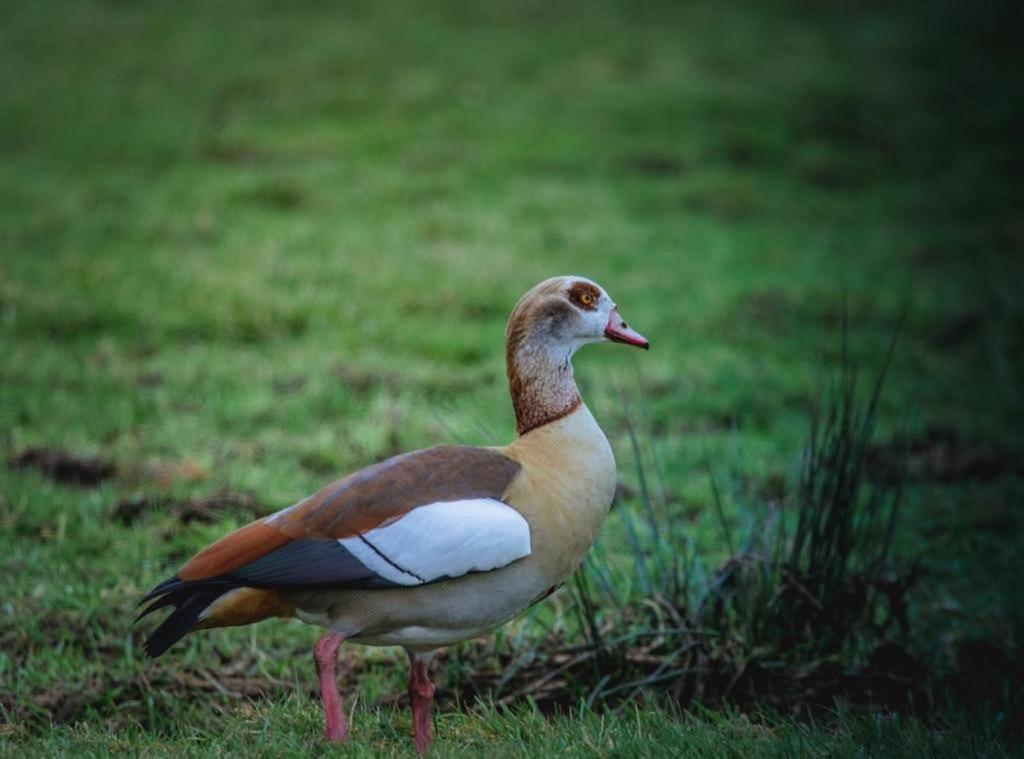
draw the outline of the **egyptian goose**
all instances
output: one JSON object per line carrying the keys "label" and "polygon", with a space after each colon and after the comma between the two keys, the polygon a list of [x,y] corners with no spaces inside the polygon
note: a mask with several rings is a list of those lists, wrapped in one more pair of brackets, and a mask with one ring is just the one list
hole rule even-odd
{"label": "egyptian goose", "polygon": [[552,592],[580,564],[610,506],[616,482],[615,462],[608,441],[578,393],[571,363],[573,352],[588,343],[610,340],[648,349],[648,341],[625,324],[605,290],[587,278],[567,276],[545,280],[526,293],[513,309],[506,330],[507,376],[516,418],[517,438],[505,447],[440,446],[399,455],[342,478],[296,504],[240,528],[197,553],[176,574],[155,587],[141,602],[152,602],[138,618],[169,605],[175,608],[144,643],[148,654],[156,658],[187,633],[200,629],[247,624],[273,617],[294,617],[327,628],[313,650],[325,715],[325,737],[329,742],[344,742],[348,731],[334,671],[341,642],[404,646],[410,658],[409,692],[416,749],[422,753],[430,746],[433,687],[427,668],[436,649],[481,635],[507,621]]}

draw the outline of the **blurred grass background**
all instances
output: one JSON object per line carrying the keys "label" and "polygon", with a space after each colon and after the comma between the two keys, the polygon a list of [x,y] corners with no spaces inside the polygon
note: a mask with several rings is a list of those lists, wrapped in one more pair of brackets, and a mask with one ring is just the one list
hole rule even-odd
{"label": "blurred grass background", "polygon": [[[540,3],[130,3],[69,1],[49,4],[5,3],[0,18],[0,422],[9,461],[31,447],[106,457],[117,473],[92,489],[57,483],[34,468],[1,467],[0,749],[124,751],[124,734],[139,737],[138,751],[212,751],[195,736],[227,732],[246,750],[316,751],[316,704],[288,694],[310,688],[312,629],[285,622],[197,636],[156,665],[142,660],[130,624],[134,600],[202,545],[252,517],[296,500],[330,479],[401,450],[448,442],[502,444],[514,433],[504,380],[503,323],[518,294],[548,275],[574,272],[597,279],[654,346],[648,355],[610,347],[588,348],[576,360],[580,386],[617,452],[626,509],[636,489],[624,402],[670,478],[673,518],[687,522],[702,560],[713,567],[729,554],[711,507],[710,471],[728,471],[736,494],[785,500],[821,377],[838,361],[839,318],[847,302],[852,354],[869,369],[879,364],[901,313],[907,317],[880,411],[882,438],[907,430],[916,469],[897,543],[926,567],[913,612],[928,635],[919,645],[938,656],[971,637],[1019,651],[1024,348],[1021,100],[1009,72],[1021,70],[1013,5],[832,2]],[[513,714],[493,713],[489,728],[456,714],[440,724],[441,750],[538,751]],[[361,709],[401,690],[396,653],[358,651]],[[408,716],[385,705],[366,708],[360,751],[394,751],[389,731]],[[184,519],[178,504],[226,492],[248,495],[210,518]],[[303,734],[280,746],[250,726],[298,720]],[[585,746],[572,720],[555,723],[553,740]],[[809,739],[791,724],[777,731],[784,741],[851,740],[847,733]],[[737,497],[725,505],[728,518],[742,527]],[[256,705],[224,696],[224,690],[263,697]]]}

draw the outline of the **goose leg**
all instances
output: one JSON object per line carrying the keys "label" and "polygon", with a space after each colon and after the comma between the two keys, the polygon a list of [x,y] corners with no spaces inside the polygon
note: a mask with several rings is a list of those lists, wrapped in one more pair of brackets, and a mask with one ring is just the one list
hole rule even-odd
{"label": "goose leg", "polygon": [[338,688],[336,670],[338,649],[346,637],[338,633],[331,632],[324,635],[315,645],[314,653],[325,717],[325,739],[331,743],[342,743],[347,739],[348,727],[342,707],[340,694]]}
{"label": "goose leg", "polygon": [[408,687],[408,691],[412,713],[414,740],[417,752],[422,755],[429,749],[432,741],[432,722],[431,713],[433,697],[436,689],[429,678],[429,664],[435,652],[415,653],[409,650],[410,662],[410,673]]}

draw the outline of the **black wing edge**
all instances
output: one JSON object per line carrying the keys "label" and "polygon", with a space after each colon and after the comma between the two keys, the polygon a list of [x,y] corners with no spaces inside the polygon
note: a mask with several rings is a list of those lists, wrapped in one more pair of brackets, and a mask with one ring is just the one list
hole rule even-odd
{"label": "black wing edge", "polygon": [[242,585],[232,580],[222,577],[193,581],[185,581],[174,575],[156,586],[140,601],[139,605],[152,601],[136,618],[135,622],[164,607],[175,606],[174,610],[150,635],[145,642],[144,649],[151,658],[157,658],[188,633],[196,624],[201,613],[219,597]]}

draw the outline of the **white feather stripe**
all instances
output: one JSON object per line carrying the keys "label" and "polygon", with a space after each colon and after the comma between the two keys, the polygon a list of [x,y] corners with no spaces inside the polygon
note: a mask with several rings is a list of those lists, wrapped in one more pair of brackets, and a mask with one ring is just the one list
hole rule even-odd
{"label": "white feather stripe", "polygon": [[531,553],[529,525],[520,513],[498,500],[482,498],[431,503],[416,507],[396,521],[358,536],[341,539],[339,543],[371,570],[389,581],[408,586],[421,584],[447,577],[458,577],[471,572],[490,571],[507,565]]}

